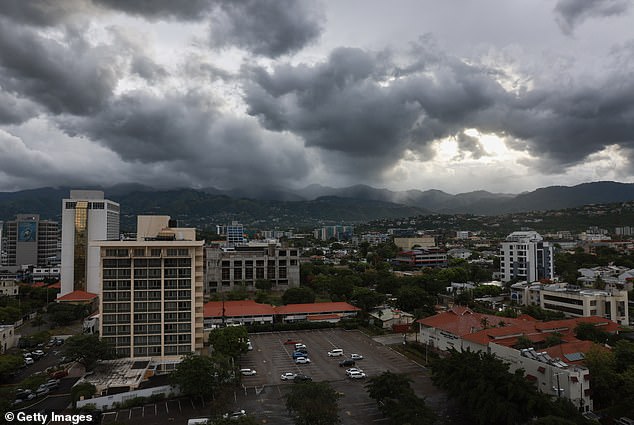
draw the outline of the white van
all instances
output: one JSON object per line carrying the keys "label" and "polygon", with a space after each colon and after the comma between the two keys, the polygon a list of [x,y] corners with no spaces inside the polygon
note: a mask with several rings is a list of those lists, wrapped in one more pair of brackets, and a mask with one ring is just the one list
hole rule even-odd
{"label": "white van", "polygon": [[344,354],[344,350],[342,349],[337,348],[328,352],[328,356],[332,357],[343,356]]}
{"label": "white van", "polygon": [[206,425],[211,423],[211,420],[207,418],[192,418],[194,419],[189,419],[187,425]]}

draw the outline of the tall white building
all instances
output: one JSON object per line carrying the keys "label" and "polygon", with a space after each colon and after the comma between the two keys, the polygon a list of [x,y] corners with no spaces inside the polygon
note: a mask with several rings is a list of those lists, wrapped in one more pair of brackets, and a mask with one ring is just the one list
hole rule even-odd
{"label": "tall white building", "polygon": [[114,347],[119,356],[135,358],[148,358],[163,366],[178,362],[183,355],[192,352],[200,353],[203,347],[203,241],[196,241],[195,228],[175,228],[167,216],[138,216],[137,241],[97,241],[90,244],[91,251],[96,249],[94,268],[100,277],[100,337]]}
{"label": "tall white building", "polygon": [[88,273],[88,264],[92,263],[88,247],[90,242],[94,241],[113,240],[119,240],[119,219],[120,215],[119,204],[105,199],[103,191],[71,190],[70,198],[62,200],[62,233],[61,296],[80,290],[96,294],[100,291],[98,275]]}
{"label": "tall white building", "polygon": [[518,231],[510,234],[501,245],[500,252],[500,268],[502,281],[507,282],[513,279],[519,279],[531,282],[537,281],[541,279],[552,279],[554,276],[554,259],[553,248],[551,244],[543,241],[543,238],[537,232],[531,231]]}

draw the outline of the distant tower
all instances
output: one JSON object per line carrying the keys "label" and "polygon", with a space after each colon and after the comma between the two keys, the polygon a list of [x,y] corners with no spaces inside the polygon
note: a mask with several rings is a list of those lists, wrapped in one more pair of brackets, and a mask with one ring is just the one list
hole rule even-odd
{"label": "distant tower", "polygon": [[40,216],[36,214],[18,214],[15,220],[9,221],[5,224],[7,228],[6,235],[7,242],[5,247],[7,255],[6,265],[11,266],[20,266],[24,265],[45,266],[51,265],[55,260],[57,249],[57,244],[59,239],[57,222],[48,220],[40,220]]}
{"label": "distant tower", "polygon": [[71,190],[69,199],[62,199],[62,253],[61,276],[61,297],[76,290],[80,290],[92,293],[100,293],[99,280],[89,278],[87,271],[87,266],[90,262],[88,258],[91,254],[88,249],[89,241],[114,240],[119,240],[119,221],[120,217],[119,204],[105,199],[103,191]]}
{"label": "distant tower", "polygon": [[227,244],[232,245],[241,244],[245,242],[244,233],[244,229],[243,225],[236,221],[232,221],[231,225],[227,225],[226,228]]}

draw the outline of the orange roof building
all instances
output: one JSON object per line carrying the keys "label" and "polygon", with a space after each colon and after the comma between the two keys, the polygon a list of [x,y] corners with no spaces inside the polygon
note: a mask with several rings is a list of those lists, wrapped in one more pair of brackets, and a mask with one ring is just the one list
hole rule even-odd
{"label": "orange roof building", "polygon": [[58,297],[55,302],[61,303],[59,302],[74,304],[88,304],[95,303],[98,299],[98,295],[84,291],[80,290],[76,290],[63,296]]}
{"label": "orange roof building", "polygon": [[274,306],[266,304],[259,304],[252,300],[245,300],[241,301],[214,301],[204,304],[204,317],[206,326],[218,325],[222,323],[239,323],[243,324],[258,323],[271,323],[275,321],[284,322],[307,321],[325,321],[336,322],[344,317],[355,316],[360,309],[345,302],[333,302],[302,304],[291,304],[283,306]]}

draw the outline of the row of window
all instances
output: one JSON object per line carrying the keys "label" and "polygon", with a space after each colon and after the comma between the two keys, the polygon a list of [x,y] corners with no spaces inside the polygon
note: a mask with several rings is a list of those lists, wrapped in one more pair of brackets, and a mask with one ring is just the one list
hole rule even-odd
{"label": "row of window", "polygon": [[[132,248],[131,250],[127,248],[105,248],[105,257],[129,257],[132,250],[133,256],[148,256],[145,248]],[[164,250],[167,257],[190,257],[190,252],[189,248],[167,248]],[[149,248],[149,257],[160,257],[163,252],[163,248]]]}

